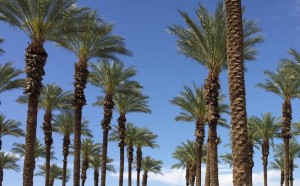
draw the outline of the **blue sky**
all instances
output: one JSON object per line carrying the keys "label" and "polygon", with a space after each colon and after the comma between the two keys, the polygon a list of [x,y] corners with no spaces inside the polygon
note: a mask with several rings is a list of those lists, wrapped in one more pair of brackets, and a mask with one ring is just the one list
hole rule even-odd
{"label": "blue sky", "polygon": [[[114,33],[120,35],[126,39],[126,45],[133,53],[133,57],[120,57],[126,66],[136,66],[138,73],[134,79],[140,82],[144,87],[144,93],[150,97],[149,103],[153,114],[128,114],[127,120],[134,123],[140,127],[147,127],[159,136],[157,141],[161,149],[144,149],[144,155],[150,155],[154,158],[164,162],[163,168],[164,176],[149,175],[149,185],[158,186],[184,186],[184,173],[180,170],[170,170],[171,165],[177,162],[172,157],[172,153],[177,146],[188,139],[194,139],[194,123],[175,122],[174,117],[181,111],[169,103],[169,100],[178,95],[185,85],[191,86],[193,81],[198,85],[202,85],[208,71],[196,62],[180,54],[176,48],[176,37],[167,33],[167,27],[172,24],[185,25],[177,10],[187,11],[191,16],[195,17],[194,11],[198,6],[198,1],[166,0],[129,0],[125,1],[117,0],[78,0],[78,6],[89,6],[95,8],[106,21],[116,23]],[[289,0],[285,1],[275,0],[271,3],[266,1],[253,0],[243,2],[246,7],[245,18],[256,19],[263,31],[265,42],[257,46],[259,53],[257,60],[246,64],[248,70],[245,76],[246,80],[247,100],[247,112],[248,116],[271,112],[276,116],[281,116],[281,107],[282,101],[280,97],[256,88],[255,84],[264,82],[263,70],[275,70],[281,58],[287,57],[287,49],[292,47],[300,51],[300,24],[299,20],[300,14],[300,0]],[[55,83],[67,90],[73,90],[73,75],[76,59],[74,55],[52,43],[46,43],[46,49],[49,55],[45,69],[44,83]],[[24,69],[24,56],[29,40],[23,32],[10,27],[2,22],[0,36],[5,39],[5,43],[1,46],[6,52],[0,59],[1,64],[13,60],[15,68]],[[99,124],[102,119],[102,108],[92,107],[98,95],[103,95],[99,89],[88,85],[86,90],[87,104],[84,108],[83,115],[89,122],[96,141],[101,143],[102,137],[102,131]],[[26,106],[17,104],[15,101],[22,93],[21,89],[1,94],[0,99],[2,103],[0,107],[2,113],[11,118],[22,122],[22,126],[25,130],[26,118]],[[254,182],[255,186],[263,185],[262,172],[261,151],[255,151]],[[4,172],[4,185],[22,185],[22,170],[18,173],[8,171]],[[220,186],[230,186],[232,177],[229,167],[220,163]],[[230,141],[229,129],[218,129],[222,142],[219,146],[220,155],[231,150],[223,146]],[[62,144],[62,137],[54,133],[54,148],[58,159],[55,163],[62,164],[61,148]],[[13,143],[18,142],[24,143],[24,139],[18,139],[10,137],[3,137],[3,150],[9,152]],[[109,156],[114,159],[118,171],[119,152],[117,144],[112,142],[109,146]],[[228,98],[227,71],[221,73],[221,89]],[[269,174],[270,186],[279,184],[279,172],[270,170]],[[300,112],[299,101],[295,100],[293,104],[293,121],[299,121]],[[107,186],[115,186],[118,182],[118,176],[108,173],[107,180]],[[216,0],[200,0],[210,11],[214,11]],[[34,185],[38,186],[44,183],[44,177],[34,177]],[[93,174],[91,169],[88,173],[87,185],[93,185]],[[42,125],[44,111],[39,111],[38,126]],[[43,133],[39,127],[37,137],[43,140]],[[72,166],[73,158],[69,156],[68,167]],[[294,173],[295,179],[300,178],[297,168]],[[116,113],[111,124],[116,124]],[[60,185],[61,181],[56,181],[55,185]],[[66,184],[72,185],[72,179]],[[272,152],[269,159],[272,160]],[[37,163],[43,163],[42,159]],[[277,144],[282,141],[276,140]],[[297,159],[296,163],[300,163]]]}

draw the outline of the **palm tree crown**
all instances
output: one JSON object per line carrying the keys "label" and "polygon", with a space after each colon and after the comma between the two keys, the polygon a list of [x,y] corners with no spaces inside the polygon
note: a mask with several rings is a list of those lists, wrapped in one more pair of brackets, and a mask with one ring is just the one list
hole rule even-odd
{"label": "palm tree crown", "polygon": [[0,64],[0,93],[4,93],[3,92],[18,88],[23,87],[25,83],[25,80],[23,79],[17,78],[19,75],[23,73],[23,71],[19,70],[18,70],[13,67],[11,62],[7,62],[9,63],[5,63],[4,65]]}

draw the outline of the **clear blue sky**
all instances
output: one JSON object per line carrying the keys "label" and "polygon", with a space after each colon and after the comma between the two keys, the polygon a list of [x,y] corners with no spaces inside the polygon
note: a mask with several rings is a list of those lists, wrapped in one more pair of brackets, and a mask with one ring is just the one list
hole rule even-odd
{"label": "clear blue sky", "polygon": [[[78,6],[89,6],[98,10],[100,15],[108,22],[113,22],[116,26],[114,32],[126,38],[126,46],[133,52],[134,56],[121,58],[127,66],[136,66],[138,73],[135,79],[144,86],[144,93],[150,97],[150,106],[153,114],[128,114],[127,120],[141,127],[148,127],[155,133],[159,135],[158,142],[160,149],[144,149],[144,155],[149,155],[164,162],[163,170],[165,176],[149,176],[149,185],[156,186],[185,186],[184,175],[180,170],[170,171],[169,167],[177,161],[171,158],[176,146],[189,139],[194,139],[194,123],[175,122],[174,117],[181,111],[169,103],[169,100],[178,95],[184,85],[192,86],[193,80],[197,85],[202,85],[207,74],[206,70],[194,61],[185,57],[177,51],[174,36],[167,33],[167,26],[174,24],[184,24],[177,10],[187,11],[191,16],[195,17],[194,11],[198,6],[198,1],[166,0],[129,0],[125,1],[119,0],[78,0]],[[255,87],[256,83],[264,82],[263,70],[274,70],[278,64],[280,59],[287,56],[287,49],[292,47],[300,51],[300,24],[299,20],[300,14],[300,0],[289,0],[285,1],[275,0],[271,3],[266,1],[253,0],[243,2],[246,7],[245,18],[256,19],[262,28],[265,42],[257,46],[259,53],[257,60],[246,65],[248,70],[246,74],[247,106],[248,116],[271,112],[277,116],[281,116],[281,107],[282,101],[279,97],[263,91]],[[73,74],[76,57],[63,49],[57,47],[52,43],[46,43],[46,49],[49,55],[45,69],[44,83],[55,83],[61,86],[66,90],[73,90]],[[25,65],[24,59],[25,49],[29,40],[23,32],[9,27],[5,24],[0,23],[0,37],[5,38],[5,42],[1,47],[7,52],[0,57],[1,64],[10,61],[14,61],[14,66],[23,70]],[[97,142],[102,142],[102,131],[99,124],[102,119],[102,108],[91,107],[98,95],[102,94],[99,89],[88,85],[86,91],[88,105],[83,108],[83,116],[90,121],[90,126]],[[25,130],[26,118],[26,106],[15,103],[16,98],[22,94],[21,90],[0,94],[1,103],[0,110],[9,118],[21,121]],[[256,186],[262,185],[262,170],[261,151],[255,151],[254,182]],[[4,172],[4,185],[22,185],[22,170],[18,173],[8,171]],[[232,176],[228,166],[220,163],[220,186],[231,186],[230,180]],[[231,150],[223,145],[229,142],[230,135],[228,129],[218,129],[222,142],[219,146],[219,155]],[[61,148],[62,144],[62,136],[54,134],[54,145],[56,156],[59,160],[53,162],[62,164]],[[24,143],[24,139],[18,139],[10,137],[3,137],[3,150],[9,152],[13,143],[18,142]],[[120,158],[117,143],[109,143],[109,156],[116,161]],[[221,88],[228,98],[227,71],[221,74]],[[300,112],[299,101],[293,101],[293,121],[299,121]],[[279,185],[279,172],[269,171],[270,185]],[[203,0],[199,1],[213,12],[217,0]],[[107,186],[116,186],[119,178],[108,173],[107,180]],[[35,177],[34,186],[44,185],[44,177]],[[91,169],[88,173],[87,185],[93,185],[93,174]],[[44,111],[39,111],[38,126],[42,126]],[[43,132],[38,128],[37,137],[43,141]],[[73,165],[73,157],[69,156],[68,167]],[[295,180],[300,178],[297,168],[294,173]],[[116,124],[116,113],[111,124]],[[61,181],[55,181],[55,185],[61,185]],[[72,185],[72,179],[66,185]],[[272,152],[269,159],[272,160]],[[118,162],[116,166],[118,171]],[[300,163],[297,159],[296,163]]]}

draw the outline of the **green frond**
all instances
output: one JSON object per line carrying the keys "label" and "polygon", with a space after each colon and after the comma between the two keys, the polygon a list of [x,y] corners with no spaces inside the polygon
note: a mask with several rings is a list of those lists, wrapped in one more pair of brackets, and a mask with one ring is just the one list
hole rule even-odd
{"label": "green frond", "polygon": [[162,172],[161,171],[163,162],[159,160],[152,159],[150,156],[145,156],[147,157],[143,157],[142,160],[141,165],[141,169],[148,172],[152,172],[156,174],[161,174],[162,176]]}
{"label": "green frond", "polygon": [[21,123],[14,120],[8,119],[7,121],[5,116],[6,115],[4,115],[0,113],[0,138],[10,135],[11,136],[19,137],[26,136],[21,128],[20,129]]}
{"label": "green frond", "polygon": [[11,170],[13,170],[17,172],[20,171],[20,167],[17,163],[19,160],[19,158],[15,156],[8,153],[8,154],[3,153],[5,152],[0,152],[0,165],[2,169]]}
{"label": "green frond", "polygon": [[13,63],[9,62],[2,65],[1,63],[0,66],[0,93],[2,93],[6,91],[8,91],[19,88],[24,87],[25,81],[24,79],[17,78],[24,72],[21,70],[15,69],[12,65],[12,64]]}
{"label": "green frond", "polygon": [[[48,179],[53,180],[62,180],[63,170],[64,169],[60,167],[56,164],[52,164],[51,166],[50,164],[50,178]],[[45,164],[43,165],[39,165],[39,169],[41,169],[34,175],[37,176],[44,176],[45,178],[46,174],[46,168]],[[67,182],[70,178],[70,171],[71,170],[67,169],[67,173],[66,180]]]}

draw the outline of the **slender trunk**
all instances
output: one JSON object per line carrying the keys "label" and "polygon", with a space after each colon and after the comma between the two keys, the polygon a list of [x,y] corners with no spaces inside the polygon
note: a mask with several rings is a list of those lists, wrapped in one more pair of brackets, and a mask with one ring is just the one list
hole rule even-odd
{"label": "slender trunk", "polygon": [[189,178],[189,165],[187,165],[186,170],[186,176],[185,174],[186,182],[186,186],[189,186],[190,185]]}
{"label": "slender trunk", "polygon": [[206,164],[206,169],[205,182],[205,186],[210,186],[210,150],[211,146],[210,148],[210,143],[207,142],[207,149]]}
{"label": "slender trunk", "polygon": [[4,171],[3,173],[3,168],[1,166],[0,171],[0,186],[2,186],[3,182],[3,177]]}
{"label": "slender trunk", "polygon": [[139,146],[137,148],[136,158],[137,156],[137,166],[136,171],[137,169],[137,186],[140,186],[140,174],[141,168],[142,154],[142,148],[143,147]]}
{"label": "slender trunk", "polygon": [[73,185],[76,186],[80,186],[80,159],[81,153],[80,155],[81,143],[81,127],[82,113],[82,109],[86,102],[84,91],[85,88],[87,83],[88,74],[89,72],[87,68],[87,60],[85,59],[80,59],[78,63],[75,64],[75,79],[74,88],[75,86],[74,93],[73,105],[74,109],[74,158],[73,179]]}
{"label": "slender trunk", "polygon": [[118,119],[118,129],[120,141],[119,143],[120,151],[120,165],[119,182],[119,186],[123,186],[123,182],[124,164],[124,151],[125,145],[126,127],[125,128],[126,119],[125,114],[120,114],[119,118]]}
{"label": "slender trunk", "polygon": [[284,140],[284,147],[285,153],[284,166],[285,182],[285,186],[289,186],[289,175],[290,177],[289,168],[290,163],[289,156],[289,141],[291,137],[290,133],[290,129],[292,117],[292,110],[291,103],[289,99],[285,99],[283,105],[282,104],[283,121],[282,134],[281,134]]}
{"label": "slender trunk", "polygon": [[195,132],[197,147],[197,157],[196,174],[196,186],[201,186],[201,167],[202,153],[202,149],[205,135],[204,128],[204,119],[198,119],[196,122],[196,128]]}
{"label": "slender trunk", "polygon": [[190,183],[190,185],[193,186],[195,185],[196,169],[196,165],[191,165],[189,170],[189,174],[190,178],[189,177]]}
{"label": "slender trunk", "polygon": [[248,144],[250,157],[248,158],[250,158],[249,167],[249,185],[252,186],[253,184],[252,177],[252,173],[254,165],[253,156],[254,152],[253,145],[254,144],[250,143]]}
{"label": "slender trunk", "polygon": [[[2,140],[0,136],[0,150],[2,150]],[[0,132],[2,130],[0,126]]]}
{"label": "slender trunk", "polygon": [[54,184],[54,179],[50,179],[49,182],[49,186],[53,186]]}
{"label": "slender trunk", "polygon": [[89,164],[89,162],[88,158],[84,158],[83,162],[82,163],[82,169],[81,178],[82,182],[81,186],[84,186],[85,184],[85,180],[86,182],[87,175],[86,175]]}
{"label": "slender trunk", "polygon": [[262,159],[263,163],[264,177],[264,186],[267,186],[267,169],[268,163],[269,147],[269,142],[267,141],[263,141],[262,148]]}
{"label": "slender trunk", "polygon": [[280,186],[283,186],[284,182],[284,171],[281,171],[280,184]]}
{"label": "slender trunk", "polygon": [[127,153],[128,159],[128,186],[131,186],[132,184],[132,167],[133,157],[133,153],[134,151],[133,146],[132,144],[128,144],[127,149],[127,151],[128,155]]}
{"label": "slender trunk", "polygon": [[94,169],[94,186],[98,186],[99,184],[99,170],[98,169]]}
{"label": "slender trunk", "polygon": [[104,99],[104,117],[101,123],[101,124],[103,131],[103,141],[102,152],[101,177],[101,186],[105,186],[106,182],[106,169],[107,157],[108,139],[108,133],[111,127],[110,124],[112,117],[112,110],[114,106],[113,97],[113,95],[111,95],[107,94]]}
{"label": "slender trunk", "polygon": [[52,118],[52,114],[51,110],[46,110],[45,113],[44,118],[43,129],[45,138],[44,138],[46,150],[46,155],[45,172],[46,173],[45,180],[45,186],[49,186],[50,172],[50,168],[51,150],[51,146],[53,142],[52,135],[52,127],[51,122]]}
{"label": "slender trunk", "polygon": [[27,116],[25,145],[25,154],[23,170],[23,186],[33,186],[33,180],[35,165],[35,158],[34,154],[35,154],[34,146],[36,139],[36,134],[38,106],[38,99],[42,86],[42,80],[45,73],[44,70],[44,65],[46,64],[47,54],[43,46],[43,42],[34,42],[28,46],[26,50],[25,61],[26,59],[26,65],[25,69],[27,77],[26,82],[26,89],[25,91],[28,95],[28,105]]}
{"label": "slender trunk", "polygon": [[230,100],[231,122],[231,136],[232,146],[233,168],[233,185],[249,185],[249,172],[248,141],[247,122],[246,103],[245,90],[243,52],[244,54],[243,41],[243,30],[242,15],[241,0],[225,0],[226,16],[227,47],[228,74],[229,90]]}
{"label": "slender trunk", "polygon": [[65,135],[63,141],[63,155],[64,157],[63,162],[63,166],[62,181],[62,186],[66,186],[66,182],[67,170],[67,160],[69,152],[70,138],[70,136],[69,135]]}
{"label": "slender trunk", "polygon": [[294,178],[293,179],[293,174],[294,166],[293,168],[294,163],[293,159],[290,159],[290,163],[289,167],[290,171],[290,186],[293,186],[293,182]]}
{"label": "slender trunk", "polygon": [[149,171],[144,171],[142,183],[142,186],[147,186],[148,172]]}

